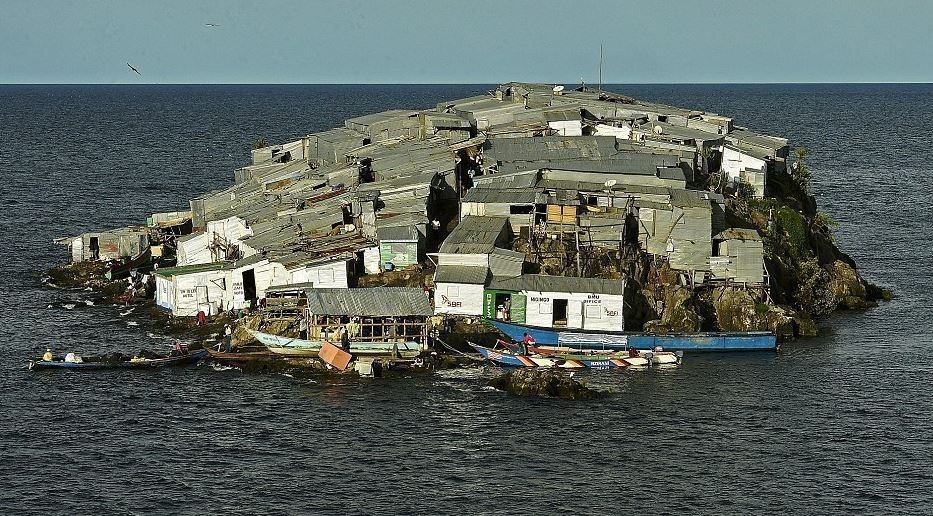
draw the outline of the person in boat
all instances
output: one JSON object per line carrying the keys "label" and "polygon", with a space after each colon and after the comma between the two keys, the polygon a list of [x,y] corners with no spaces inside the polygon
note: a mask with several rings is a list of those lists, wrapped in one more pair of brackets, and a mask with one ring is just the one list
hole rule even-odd
{"label": "person in boat", "polygon": [[523,335],[523,339],[520,346],[521,353],[524,355],[528,354],[529,348],[537,344],[533,336],[532,336],[526,332]]}
{"label": "person in boat", "polygon": [[50,348],[47,348],[46,352],[42,355],[42,360],[45,361],[49,362],[54,360],[54,356]]}
{"label": "person in boat", "polygon": [[188,351],[186,346],[175,340],[171,354],[172,356],[176,356],[187,355]]}

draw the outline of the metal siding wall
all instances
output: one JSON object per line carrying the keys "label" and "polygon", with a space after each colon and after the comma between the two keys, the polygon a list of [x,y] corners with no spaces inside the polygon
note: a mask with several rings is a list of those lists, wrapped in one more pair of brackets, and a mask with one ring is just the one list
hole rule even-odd
{"label": "metal siding wall", "polygon": [[[483,303],[483,295],[484,289],[483,285],[460,284],[444,283],[438,283],[435,287],[435,314],[467,315],[478,316],[482,315]],[[450,292],[451,287],[457,288],[458,292],[454,297]],[[460,306],[449,306],[456,303],[460,303]],[[449,304],[444,301],[445,296],[448,300]]]}

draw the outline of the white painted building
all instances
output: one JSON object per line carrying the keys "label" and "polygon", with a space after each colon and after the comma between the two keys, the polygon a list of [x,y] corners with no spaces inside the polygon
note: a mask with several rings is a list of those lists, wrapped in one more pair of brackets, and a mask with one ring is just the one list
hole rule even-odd
{"label": "white painted building", "polygon": [[257,254],[236,262],[215,262],[160,269],[155,271],[156,283],[156,305],[178,316],[195,316],[199,310],[208,315],[214,315],[222,311],[248,308],[254,300],[266,297],[266,291],[271,287],[299,283],[312,285],[316,288],[349,288],[348,279],[351,260],[346,257],[305,262],[288,262],[270,261]]}
{"label": "white painted building", "polygon": [[154,274],[156,282],[155,301],[157,306],[169,311],[175,316],[194,316],[200,311],[204,311],[206,315],[215,315],[224,309],[224,301],[228,287],[229,272],[225,263],[208,263],[155,270]]}
{"label": "white painted building", "polygon": [[764,198],[767,178],[768,160],[765,156],[741,149],[731,145],[724,145],[722,156],[722,170],[726,175],[729,181],[733,186],[737,186],[742,182],[746,182],[752,186],[756,198]]}
{"label": "white painted building", "polygon": [[490,217],[466,216],[445,240],[436,256],[438,265],[435,275],[435,313],[440,314],[465,315],[482,315],[483,292],[485,285],[493,273],[490,269],[491,261],[493,266],[504,271],[514,271],[516,263],[519,275],[523,259],[523,254],[498,248],[496,244],[507,245],[512,235],[508,217]]}
{"label": "white painted building", "polygon": [[[503,319],[517,323],[545,327],[594,330],[620,330],[624,328],[623,305],[624,279],[615,280],[537,275],[523,275],[513,278],[493,279],[484,295],[484,313],[486,317]],[[506,307],[504,314],[501,307]]]}
{"label": "white painted building", "polygon": [[468,266],[442,265],[437,267],[435,274],[435,310],[435,314],[464,315],[478,316],[482,314],[484,289],[489,277],[489,269],[485,266]]}
{"label": "white painted building", "polygon": [[253,234],[252,229],[247,226],[244,220],[235,216],[206,223],[206,231],[177,239],[177,265],[182,266],[207,263],[226,260],[228,252],[234,249],[238,249],[240,259],[256,254],[256,250],[242,242],[244,238]]}

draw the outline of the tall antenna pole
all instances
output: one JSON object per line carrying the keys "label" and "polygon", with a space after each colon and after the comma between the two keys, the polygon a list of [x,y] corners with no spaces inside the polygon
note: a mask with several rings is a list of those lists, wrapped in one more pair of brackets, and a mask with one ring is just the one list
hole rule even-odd
{"label": "tall antenna pole", "polygon": [[602,72],[603,50],[603,46],[604,45],[600,44],[600,52],[598,72],[598,93],[602,94],[601,93],[602,77]]}

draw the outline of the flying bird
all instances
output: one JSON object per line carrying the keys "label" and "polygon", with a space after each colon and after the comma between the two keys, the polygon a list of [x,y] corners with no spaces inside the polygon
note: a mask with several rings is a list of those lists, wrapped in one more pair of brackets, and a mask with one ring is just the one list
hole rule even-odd
{"label": "flying bird", "polygon": [[217,27],[221,26],[219,24],[211,23],[205,23],[205,26],[210,27]]}
{"label": "flying bird", "polygon": [[141,73],[133,66],[128,63],[127,62],[127,66],[138,75],[141,75]]}

